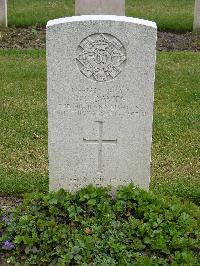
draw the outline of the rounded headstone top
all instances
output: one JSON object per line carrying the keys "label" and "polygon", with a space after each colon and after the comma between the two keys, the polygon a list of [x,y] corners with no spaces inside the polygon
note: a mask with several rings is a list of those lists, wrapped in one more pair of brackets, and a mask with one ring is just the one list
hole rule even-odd
{"label": "rounded headstone top", "polygon": [[53,26],[55,25],[73,22],[90,21],[108,21],[125,22],[130,23],[147,26],[147,27],[151,27],[157,29],[156,23],[148,20],[141,19],[130,17],[123,16],[107,15],[83,15],[81,16],[75,16],[62,18],[51,20],[47,22],[47,27]]}

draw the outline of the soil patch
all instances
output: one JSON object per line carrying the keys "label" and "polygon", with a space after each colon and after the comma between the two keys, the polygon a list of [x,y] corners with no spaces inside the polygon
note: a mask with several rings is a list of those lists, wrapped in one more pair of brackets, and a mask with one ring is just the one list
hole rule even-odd
{"label": "soil patch", "polygon": [[20,28],[10,27],[8,28],[1,28],[0,31],[0,50],[1,48],[5,49],[9,48],[18,49],[44,49],[45,47],[45,37],[46,31],[44,27],[34,27]]}
{"label": "soil patch", "polygon": [[[45,49],[46,30],[44,26],[38,26],[34,27],[33,26],[29,27],[17,28],[13,27],[5,28],[0,28],[0,49],[7,49],[11,48],[18,49]],[[162,51],[200,51],[200,35],[191,32],[183,33],[179,33],[163,32],[159,31],[158,33],[157,50]]]}
{"label": "soil patch", "polygon": [[24,200],[21,197],[17,196],[4,196],[0,195],[0,209],[5,210],[5,211],[16,207]]}
{"label": "soil patch", "polygon": [[200,51],[200,35],[199,35],[196,33],[189,32],[182,34],[173,33],[167,32],[158,32],[157,50],[162,51]]}

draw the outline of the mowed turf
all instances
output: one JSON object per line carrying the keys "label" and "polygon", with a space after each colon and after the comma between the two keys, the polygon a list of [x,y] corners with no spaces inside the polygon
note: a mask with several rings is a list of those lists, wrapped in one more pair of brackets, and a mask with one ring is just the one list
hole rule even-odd
{"label": "mowed turf", "polygon": [[126,0],[126,15],[128,16],[137,17],[145,19],[152,20],[156,22],[159,30],[180,32],[191,31],[193,26],[194,0]]}
{"label": "mowed turf", "polygon": [[[182,32],[192,30],[193,18],[194,4],[194,0],[126,0],[126,15],[156,21],[159,29],[173,31],[178,31]],[[57,18],[61,17],[70,16],[74,15],[74,0],[15,0],[8,0],[8,17],[9,25],[23,26],[28,25],[45,25],[48,20]]]}
{"label": "mowed turf", "polygon": [[200,107],[199,103],[200,95],[200,77],[199,73],[200,67],[200,53],[185,52],[173,53],[161,53],[158,52],[155,90],[154,124],[153,137],[153,151],[152,158],[153,164],[152,171],[151,188],[156,191],[181,196],[192,199],[200,204],[200,114]]}
{"label": "mowed turf", "polygon": [[0,86],[1,104],[2,102],[0,115],[1,121],[1,128],[0,137],[1,141],[0,148],[1,159],[0,178],[0,193],[22,193],[28,191],[32,191],[39,190],[43,191],[47,190],[48,185],[47,172],[47,115],[46,92],[46,78],[45,57],[44,53],[30,52],[23,53],[10,51],[0,51]]}
{"label": "mowed turf", "polygon": [[[48,167],[47,144],[47,115],[46,92],[46,72],[45,53],[42,51],[29,51],[23,52],[10,50],[8,51],[0,51],[0,79],[1,107],[1,150],[0,193],[21,193],[39,190],[39,191],[48,191]],[[155,95],[152,166],[151,190],[184,197],[198,202],[200,198],[200,190],[199,167],[198,163],[200,138],[199,129],[200,125],[199,120],[199,107],[198,103],[199,97],[200,77],[199,73],[200,65],[200,53],[187,52],[171,53],[160,52],[157,56],[157,63]]]}

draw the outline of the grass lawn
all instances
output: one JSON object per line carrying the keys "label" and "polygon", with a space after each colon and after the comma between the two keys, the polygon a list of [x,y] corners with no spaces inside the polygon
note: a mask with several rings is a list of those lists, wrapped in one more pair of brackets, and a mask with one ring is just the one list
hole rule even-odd
{"label": "grass lawn", "polygon": [[200,110],[199,106],[200,90],[200,77],[199,73],[200,65],[200,53],[185,52],[167,53],[158,53],[156,78],[154,118],[153,147],[153,152],[152,157],[153,163],[151,188],[156,191],[195,199],[200,203],[200,163],[199,159],[200,155]]}
{"label": "grass lawn", "polygon": [[[13,194],[34,191],[38,190],[47,192],[48,186],[47,129],[46,81],[46,60],[44,51],[16,51],[10,50],[6,51],[0,50],[0,92],[2,101],[0,117],[2,118],[0,137],[1,141],[0,148],[1,157],[0,180],[0,193],[9,193]],[[171,53],[160,52],[157,56],[157,64],[155,98],[154,132],[153,137],[152,171],[151,190],[164,193],[181,196],[195,200],[200,199],[200,186],[198,162],[198,150],[200,141],[199,128],[199,110],[198,103],[199,97],[200,77],[199,73],[200,65],[200,53],[185,52]]]}
{"label": "grass lawn", "polygon": [[3,105],[1,105],[1,111],[0,116],[2,120],[0,136],[1,141],[0,148],[1,157],[0,180],[0,192],[11,193],[19,193],[25,191],[33,191],[38,189],[42,191],[46,191],[48,186],[47,171],[47,118],[46,95],[46,82],[45,53],[38,54],[37,51],[30,53],[11,52],[0,51],[0,85],[1,103],[3,100]]}
{"label": "grass lawn", "polygon": [[[194,4],[194,0],[126,0],[126,15],[136,17],[143,18],[156,21],[159,29],[173,31],[180,31],[180,32],[192,30]],[[74,0],[8,0],[8,10],[9,18],[8,16],[9,25],[31,25],[40,24],[45,25],[48,20],[60,17],[69,16],[74,15]]]}

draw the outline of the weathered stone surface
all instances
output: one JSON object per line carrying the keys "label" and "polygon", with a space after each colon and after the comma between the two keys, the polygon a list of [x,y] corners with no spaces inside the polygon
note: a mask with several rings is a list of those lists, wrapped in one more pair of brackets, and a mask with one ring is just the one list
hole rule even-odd
{"label": "weathered stone surface", "polygon": [[48,76],[48,114],[49,136],[49,163],[50,189],[55,190],[61,187],[73,191],[90,183],[104,186],[110,184],[115,187],[133,182],[143,188],[149,188],[152,128],[154,79],[156,40],[157,31],[155,23],[137,19],[115,16],[81,16],[54,20],[47,23],[47,54]]}
{"label": "weathered stone surface", "polygon": [[123,15],[121,16],[125,15],[125,0],[76,0],[75,3],[75,14],[78,15]]}
{"label": "weathered stone surface", "polygon": [[193,27],[195,31],[199,31],[200,33],[200,0],[195,0],[195,4],[194,15],[194,23]]}
{"label": "weathered stone surface", "polygon": [[7,0],[0,0],[0,25],[3,26],[7,26]]}

